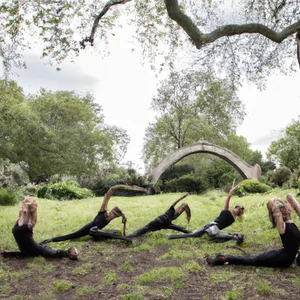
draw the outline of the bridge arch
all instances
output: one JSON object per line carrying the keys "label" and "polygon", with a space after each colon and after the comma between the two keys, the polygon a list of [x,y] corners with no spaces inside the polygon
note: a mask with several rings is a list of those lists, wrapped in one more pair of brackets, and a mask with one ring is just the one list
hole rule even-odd
{"label": "bridge arch", "polygon": [[259,165],[252,166],[247,163],[235,154],[229,150],[224,148],[204,141],[200,141],[193,144],[183,147],[172,153],[162,160],[156,168],[152,171],[148,177],[149,182],[156,183],[160,177],[168,167],[176,163],[185,157],[192,154],[199,153],[208,153],[219,157],[227,162],[233,166],[239,173],[244,179],[252,179],[259,180],[261,173],[261,169]]}

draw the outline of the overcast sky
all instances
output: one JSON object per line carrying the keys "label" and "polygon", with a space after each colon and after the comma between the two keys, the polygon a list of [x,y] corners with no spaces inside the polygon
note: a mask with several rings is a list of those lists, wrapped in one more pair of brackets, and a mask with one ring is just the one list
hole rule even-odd
{"label": "overcast sky", "polygon": [[[18,76],[13,77],[26,93],[37,93],[41,87],[51,90],[73,90],[77,92],[92,92],[98,103],[102,106],[105,117],[105,123],[118,126],[126,130],[131,139],[125,161],[132,161],[136,169],[143,173],[145,169],[140,158],[145,130],[149,122],[154,121],[153,114],[150,110],[150,102],[156,87],[157,80],[147,64],[141,65],[142,58],[139,49],[133,54],[131,50],[133,45],[127,44],[125,36],[121,36],[110,45],[111,54],[105,58],[98,56],[81,54],[74,63],[64,63],[58,73],[55,68],[48,65],[36,55],[32,54],[26,55],[27,65],[27,70],[18,70]],[[239,95],[246,107],[247,115],[243,123],[238,129],[238,134],[244,136],[251,145],[252,150],[260,150],[264,155],[272,140],[276,140],[279,130],[284,128],[294,119],[300,115],[300,70],[292,77],[279,76],[270,78],[266,90],[261,92],[254,86],[245,85],[240,91]]]}

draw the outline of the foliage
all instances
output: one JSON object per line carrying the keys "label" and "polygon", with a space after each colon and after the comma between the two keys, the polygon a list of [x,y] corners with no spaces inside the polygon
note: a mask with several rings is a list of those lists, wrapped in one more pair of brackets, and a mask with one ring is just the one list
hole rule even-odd
{"label": "foliage", "polygon": [[79,176],[83,174],[89,174],[98,170],[101,163],[116,163],[126,151],[126,147],[129,141],[127,134],[121,129],[105,125],[101,108],[90,94],[78,95],[73,92],[62,91],[52,92],[41,89],[40,94],[26,97],[14,81],[0,81],[0,90],[3,94],[3,98],[0,104],[0,124],[3,129],[0,138],[1,145],[0,158],[8,159],[13,163],[23,162],[23,169],[27,171],[31,181],[37,180],[42,175],[47,178],[54,174],[70,174]]}
{"label": "foliage", "polygon": [[297,120],[293,120],[290,125],[288,125],[282,133],[282,137],[276,141],[272,142],[268,150],[267,156],[276,163],[280,164],[289,168],[292,170],[300,169],[300,115]]}
{"label": "foliage", "polygon": [[206,190],[207,186],[200,180],[191,175],[185,175],[178,178],[167,181],[161,186],[161,188],[164,193],[179,192],[180,192],[200,193]]}
{"label": "foliage", "polygon": [[29,178],[27,173],[25,172],[24,167],[25,163],[24,162],[20,162],[17,164],[12,163],[7,159],[1,160],[0,158],[0,186],[2,186],[12,188],[19,186],[28,184],[29,182]]}
{"label": "foliage", "polygon": [[168,168],[164,172],[160,177],[160,180],[165,181],[171,180],[172,179],[181,177],[181,176],[194,173],[194,169],[191,165],[185,164],[176,164],[174,165],[173,165]]}
{"label": "foliage", "polygon": [[[95,174],[91,176],[82,178],[80,181],[82,186],[86,187],[92,191],[97,196],[103,196],[109,189],[111,187],[118,184],[135,185],[143,187],[147,187],[148,183],[147,182],[146,177],[142,176],[138,174],[132,169],[117,168],[113,168],[104,174]],[[114,195],[132,196],[136,195],[140,195],[140,192],[136,191],[126,190],[117,190]]]}
{"label": "foliage", "polygon": [[292,173],[291,172],[287,167],[280,167],[274,172],[273,173],[270,178],[270,182],[275,184],[276,185],[281,187],[282,185],[290,179]]}
{"label": "foliage", "polygon": [[242,195],[246,194],[261,193],[265,193],[270,191],[271,189],[270,187],[265,184],[258,181],[256,180],[249,179],[245,180],[241,183],[239,188],[235,191],[235,194]]}
{"label": "foliage", "polygon": [[4,188],[0,188],[0,204],[1,206],[10,205],[12,206],[18,203],[19,201],[19,200],[15,194],[10,190]]}
{"label": "foliage", "polygon": [[38,190],[37,195],[40,198],[64,200],[80,199],[92,197],[95,195],[91,191],[85,188],[80,188],[80,186],[78,182],[71,180],[67,180],[69,181],[62,181],[51,184],[44,185],[43,187]]}
{"label": "foliage", "polygon": [[261,84],[263,78],[278,69],[284,72],[296,71],[296,61],[294,36],[300,29],[299,17],[300,13],[297,1],[266,0],[252,1],[241,1],[237,0],[227,1],[183,1],[179,4],[177,0],[153,1],[93,1],[83,0],[79,2],[66,0],[45,2],[40,0],[28,1],[17,1],[3,0],[0,7],[1,29],[0,52],[7,70],[13,64],[20,64],[20,57],[25,49],[32,48],[38,45],[41,49],[41,56],[60,62],[68,58],[74,59],[80,51],[89,51],[92,45],[96,51],[106,54],[107,50],[105,46],[115,36],[117,27],[127,28],[126,23],[130,23],[136,38],[143,47],[144,52],[152,61],[156,59],[163,66],[168,63],[172,66],[176,60],[176,52],[184,56],[194,54],[197,63],[195,67],[210,70],[215,68],[219,74],[226,72],[235,81],[241,82],[245,77]]}

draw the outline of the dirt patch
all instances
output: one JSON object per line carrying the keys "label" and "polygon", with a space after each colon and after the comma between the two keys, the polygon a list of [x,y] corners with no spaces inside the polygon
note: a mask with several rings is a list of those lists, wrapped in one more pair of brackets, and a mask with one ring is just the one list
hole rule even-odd
{"label": "dirt patch", "polygon": [[[174,252],[172,243],[157,245],[146,243],[146,236],[136,240],[133,245],[118,241],[94,242],[90,240],[82,241],[77,241],[75,245],[80,249],[80,256],[78,261],[72,261],[68,259],[55,259],[33,258],[22,259],[12,258],[1,258],[1,277],[0,299],[57,299],[61,300],[82,299],[203,299],[299,299],[300,281],[300,270],[294,266],[282,270],[236,266],[208,267],[204,255],[197,255],[197,247],[182,248],[177,250],[178,258],[160,259],[172,251]],[[189,257],[179,257],[184,252],[190,253]],[[58,248],[58,244],[51,244],[52,247]],[[168,272],[175,272],[168,277]],[[155,270],[159,271],[156,276]],[[179,270],[180,274],[175,273]]]}

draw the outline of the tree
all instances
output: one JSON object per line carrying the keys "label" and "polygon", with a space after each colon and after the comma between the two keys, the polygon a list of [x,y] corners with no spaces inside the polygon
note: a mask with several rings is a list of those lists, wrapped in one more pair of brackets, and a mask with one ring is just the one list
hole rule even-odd
{"label": "tree", "polygon": [[[36,180],[42,173],[47,178],[54,174],[69,174],[79,176],[97,171],[101,163],[110,163],[115,162],[119,159],[119,155],[125,150],[128,142],[128,136],[123,130],[108,126],[104,124],[104,118],[101,112],[101,107],[95,103],[92,95],[78,95],[73,92],[60,91],[53,92],[42,89],[39,95],[33,95],[26,98],[14,82],[10,82],[7,88],[2,80],[2,91],[8,95],[0,105],[0,123],[5,125],[0,137],[1,145],[0,158],[8,158],[12,163],[24,162],[31,180]],[[20,100],[15,103],[14,95],[19,95]]]}
{"label": "tree", "polygon": [[[188,45],[197,50],[197,60],[200,65],[209,69],[214,68],[227,72],[233,80],[240,81],[242,75],[259,83],[262,78],[266,77],[276,69],[287,72],[296,69],[296,49],[295,36],[298,46],[298,59],[300,64],[300,23],[299,19],[300,9],[298,1],[272,0],[243,1],[237,0],[186,1],[170,0],[137,1],[123,0],[97,1],[73,1],[63,0],[59,1],[23,0],[16,1],[4,0],[0,7],[0,16],[2,23],[0,45],[0,52],[7,67],[14,62],[19,62],[19,57],[23,50],[32,46],[33,37],[38,36],[39,44],[43,45],[42,55],[54,58],[58,61],[62,61],[67,57],[74,57],[80,50],[99,45],[104,50],[103,46],[109,36],[114,35],[114,28],[123,25],[127,21],[133,25],[136,33],[136,37],[144,48],[144,52],[150,56],[160,56],[163,65],[166,59],[172,63],[177,48],[184,50]],[[164,53],[161,43],[168,44],[170,52]]]}
{"label": "tree", "polygon": [[291,170],[295,170],[300,169],[300,115],[297,120],[293,120],[290,125],[288,125],[282,133],[282,137],[276,141],[272,142],[268,150],[267,156],[272,161],[283,166],[287,167]]}
{"label": "tree", "polygon": [[209,75],[198,72],[188,73],[182,72],[180,73],[171,73],[169,78],[160,84],[157,91],[157,96],[152,99],[152,107],[158,114],[155,123],[151,124],[147,127],[143,151],[145,161],[150,162],[155,165],[169,153],[182,147],[200,140],[204,140],[212,143],[223,144],[228,136],[235,131],[236,126],[243,118],[244,114],[243,105],[237,97],[234,88],[231,83],[225,80],[216,79],[212,74]]}

